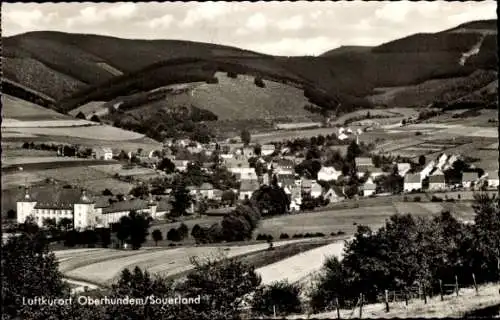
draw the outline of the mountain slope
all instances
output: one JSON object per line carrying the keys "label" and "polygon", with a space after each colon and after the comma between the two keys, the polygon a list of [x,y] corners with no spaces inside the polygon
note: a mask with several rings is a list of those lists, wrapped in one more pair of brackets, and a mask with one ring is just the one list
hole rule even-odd
{"label": "mountain slope", "polygon": [[[431,80],[467,77],[479,69],[497,69],[496,20],[473,22],[434,34],[416,34],[374,47],[343,47],[332,50],[319,57],[285,57],[271,56],[225,46],[185,41],[159,40],[130,40],[95,35],[69,34],[58,32],[32,32],[3,39],[4,55],[4,77],[58,101],[54,107],[64,113],[92,101],[111,101],[119,97],[148,91],[171,84],[214,81],[213,77],[216,72],[243,74],[282,84],[275,89],[263,88],[263,92],[273,101],[277,101],[283,90],[302,89],[309,100],[322,107],[334,110],[340,105],[347,110],[362,107],[370,107],[371,103],[366,98],[375,94],[374,89],[384,87],[415,86]],[[251,94],[244,94],[247,82],[228,79],[222,84],[204,86],[223,96],[215,97],[215,93],[189,96],[184,103],[206,107],[218,115],[229,111],[228,106],[234,104],[234,117],[248,113],[235,110],[241,108],[260,108],[265,105],[271,115],[280,113],[281,104],[256,104]],[[231,85],[239,94],[232,94],[220,86],[227,86],[230,81],[235,82]],[[303,109],[295,105],[289,112],[303,115]],[[460,64],[463,53],[474,52],[464,62]],[[255,116],[262,116],[261,112],[255,112]]]}

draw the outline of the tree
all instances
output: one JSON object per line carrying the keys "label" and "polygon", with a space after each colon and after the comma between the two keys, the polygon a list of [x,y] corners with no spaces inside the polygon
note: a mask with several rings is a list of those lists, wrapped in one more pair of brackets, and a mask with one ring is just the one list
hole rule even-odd
{"label": "tree", "polygon": [[106,189],[103,190],[102,193],[103,196],[113,196],[113,194],[110,190],[106,188]]}
{"label": "tree", "polygon": [[94,114],[90,119],[90,121],[100,123],[101,121],[98,116]]}
{"label": "tree", "polygon": [[155,246],[157,246],[157,243],[162,240],[163,240],[163,236],[161,231],[159,229],[155,229],[152,233],[153,240],[155,241]]}
{"label": "tree", "polygon": [[201,296],[201,303],[190,305],[197,319],[241,319],[241,313],[239,308],[244,296],[255,290],[261,284],[261,278],[255,271],[254,267],[235,259],[207,259],[203,260],[193,257],[191,260],[195,268],[187,277],[186,281],[182,287],[183,296],[188,298]]}
{"label": "tree", "polygon": [[269,285],[257,288],[252,301],[252,310],[260,314],[267,316],[273,315],[275,309],[277,315],[285,316],[291,313],[299,313],[302,311],[300,297],[301,288],[299,284],[291,283],[285,280],[278,282],[274,282]]}
{"label": "tree", "polygon": [[168,158],[163,158],[158,165],[158,169],[166,172],[167,173],[173,173],[175,170],[175,164]]}
{"label": "tree", "polygon": [[191,195],[184,182],[180,181],[175,184],[172,191],[173,195],[173,199],[171,201],[172,208],[170,214],[175,217],[186,215],[188,207],[190,208],[193,200]]}
{"label": "tree", "polygon": [[13,220],[16,219],[17,215],[16,211],[12,209],[10,209],[7,213],[7,219]]}
{"label": "tree", "polygon": [[185,223],[181,223],[178,229],[181,239],[183,239],[189,236],[189,229]]}
{"label": "tree", "polygon": [[265,84],[262,78],[260,77],[255,77],[254,82],[254,83],[257,87],[264,88],[265,88]]}
{"label": "tree", "polygon": [[233,206],[237,198],[236,194],[231,190],[226,190],[222,192],[221,200],[222,202],[229,203],[231,207],[232,206]]}
{"label": "tree", "polygon": [[2,286],[2,313],[11,318],[29,319],[54,318],[60,318],[60,314],[50,306],[41,307],[36,305],[32,306],[23,302],[23,299],[30,299],[35,297],[58,298],[63,298],[69,294],[69,289],[62,279],[62,275],[58,268],[57,260],[55,256],[48,248],[48,243],[44,235],[38,232],[30,234],[23,232],[21,235],[9,238],[7,242],[1,246]]}
{"label": "tree", "polygon": [[73,223],[72,219],[68,218],[61,218],[58,223],[57,226],[59,230],[67,232],[69,230],[73,228]]}
{"label": "tree", "polygon": [[76,116],[76,118],[81,119],[82,119],[86,120],[86,116],[83,114],[84,113],[80,111]]}
{"label": "tree", "polygon": [[260,144],[256,144],[254,148],[254,152],[256,156],[261,156],[262,150],[262,146]]}
{"label": "tree", "polygon": [[256,191],[252,196],[252,200],[256,205],[261,215],[263,216],[282,215],[288,212],[290,207],[290,200],[283,189],[283,188],[273,184],[272,186],[263,186]]}
{"label": "tree", "polygon": [[241,140],[244,144],[245,145],[249,145],[251,140],[251,136],[250,132],[246,129],[244,129],[243,131],[242,129],[240,136]]}
{"label": "tree", "polygon": [[130,243],[133,250],[138,250],[141,246],[146,240],[147,238],[150,221],[143,213],[139,213],[135,211],[131,211],[129,214],[129,221],[130,225],[128,226]]}
{"label": "tree", "polygon": [[171,228],[167,233],[167,240],[171,241],[178,242],[182,240],[182,238],[178,229],[174,228]]}
{"label": "tree", "polygon": [[148,185],[144,183],[140,183],[140,184],[134,187],[129,193],[135,197],[144,197],[148,195],[149,195],[149,190],[150,192]]}
{"label": "tree", "polygon": [[362,152],[358,144],[354,141],[352,141],[348,147],[347,150],[346,159],[351,162],[354,161],[355,158],[360,156],[362,153]]}
{"label": "tree", "polygon": [[426,159],[424,155],[420,155],[418,159],[418,163],[420,166],[424,166],[426,162]]}

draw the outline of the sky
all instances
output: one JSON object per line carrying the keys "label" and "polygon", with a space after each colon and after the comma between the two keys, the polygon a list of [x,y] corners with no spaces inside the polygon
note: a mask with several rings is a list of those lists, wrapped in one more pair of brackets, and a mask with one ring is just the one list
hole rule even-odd
{"label": "sky", "polygon": [[447,2],[443,1],[423,2],[396,1],[392,2],[366,2],[362,1],[348,2],[304,2],[179,2],[151,3],[129,2],[99,3],[2,3],[2,36],[9,36],[31,31],[45,30],[105,35],[123,38],[144,39],[178,39],[223,44],[268,54],[289,56],[298,55],[317,55],[342,45],[377,45],[419,32],[438,32],[472,20],[496,19],[496,1],[489,0],[478,2]]}

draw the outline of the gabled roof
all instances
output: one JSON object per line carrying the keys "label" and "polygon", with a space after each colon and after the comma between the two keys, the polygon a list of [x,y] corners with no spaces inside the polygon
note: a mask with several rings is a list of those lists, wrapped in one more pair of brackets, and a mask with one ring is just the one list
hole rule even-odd
{"label": "gabled roof", "polygon": [[256,180],[243,180],[241,181],[240,190],[241,192],[250,191],[254,191],[258,189],[259,189],[260,185],[259,184]]}
{"label": "gabled roof", "polygon": [[141,210],[148,209],[148,200],[136,199],[126,201],[122,201],[111,204],[109,207],[103,208],[103,214],[118,212],[122,212],[136,210]]}
{"label": "gabled roof", "polygon": [[499,179],[499,172],[497,171],[488,171],[484,173],[488,176],[486,177],[491,180]]}
{"label": "gabled roof", "polygon": [[213,190],[213,185],[209,183],[203,183],[200,187],[199,189],[202,190]]}
{"label": "gabled roof", "polygon": [[421,182],[421,178],[420,174],[407,174],[404,178],[404,183],[419,183]]}
{"label": "gabled roof", "polygon": [[462,181],[464,182],[471,181],[475,181],[479,179],[479,176],[477,172],[464,172],[462,176]]}
{"label": "gabled roof", "polygon": [[368,157],[357,157],[356,159],[355,157],[355,162],[356,166],[373,166],[372,159]]}
{"label": "gabled roof", "polygon": [[[35,208],[40,209],[73,209],[73,204],[81,202],[80,198],[82,193],[80,189],[70,189],[62,188],[57,186],[44,189],[39,189],[31,191],[30,192],[31,199],[37,202]],[[89,194],[89,202],[93,202]]]}
{"label": "gabled roof", "polygon": [[444,175],[431,175],[429,178],[429,183],[444,183],[445,181],[445,179]]}
{"label": "gabled roof", "polygon": [[95,149],[96,153],[98,150],[99,152],[108,153],[113,153],[113,150],[111,148],[105,147],[99,147]]}

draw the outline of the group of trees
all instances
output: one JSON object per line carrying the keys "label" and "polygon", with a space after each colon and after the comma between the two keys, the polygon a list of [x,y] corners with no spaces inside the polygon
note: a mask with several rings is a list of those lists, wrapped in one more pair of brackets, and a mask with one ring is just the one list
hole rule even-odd
{"label": "group of trees", "polygon": [[473,284],[472,274],[474,274],[478,283],[500,280],[500,214],[498,198],[481,194],[476,196],[474,207],[476,213],[474,225],[467,225],[459,222],[448,212],[442,212],[440,216],[432,218],[416,218],[410,215],[394,215],[386,222],[385,226],[375,232],[364,226],[359,226],[354,239],[347,244],[344,258],[341,262],[336,258],[328,259],[323,268],[323,275],[317,283],[311,297],[311,305],[315,311],[322,310],[337,297],[342,305],[351,305],[362,292],[369,302],[375,302],[378,296],[384,289],[393,290],[407,290],[419,284],[427,295],[439,291],[439,279],[446,283],[453,283],[456,275],[462,285]]}
{"label": "group of trees", "polygon": [[151,220],[146,214],[135,211],[131,211],[128,216],[123,216],[119,221],[111,226],[111,232],[116,233],[116,237],[120,240],[122,245],[126,243],[130,244],[133,250],[138,250],[147,239],[148,231]]}

